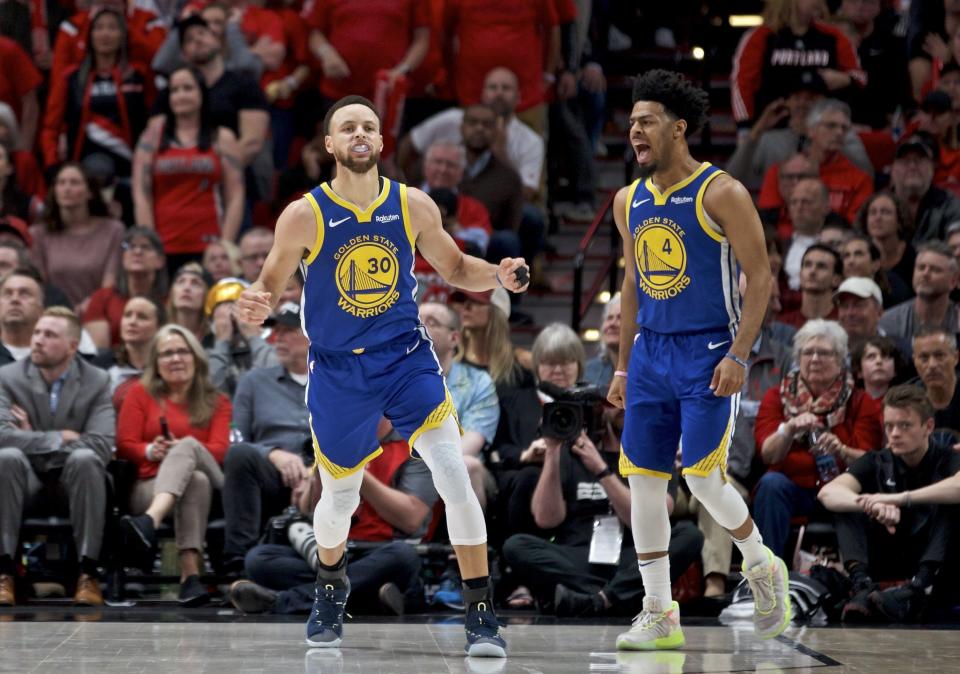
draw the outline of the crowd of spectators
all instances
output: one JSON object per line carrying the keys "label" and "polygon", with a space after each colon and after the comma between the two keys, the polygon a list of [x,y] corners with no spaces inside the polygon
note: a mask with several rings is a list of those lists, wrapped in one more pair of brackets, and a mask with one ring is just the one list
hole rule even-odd
{"label": "crowd of spectators", "polygon": [[[333,171],[318,124],[330,102],[349,92],[371,96],[383,110],[386,147],[381,170],[431,194],[447,229],[464,251],[490,258],[544,253],[548,210],[572,220],[592,217],[610,31],[607,2],[562,0],[496,0],[253,2],[122,3],[111,1],[41,12],[31,3],[2,23],[0,87],[0,606],[25,598],[20,533],[24,514],[69,514],[76,560],[75,602],[100,605],[110,460],[133,463],[137,478],[120,505],[123,562],[150,567],[171,523],[185,607],[208,602],[207,569],[236,578],[226,597],[243,612],[308,612],[315,569],[309,517],[320,493],[304,399],[308,345],[298,322],[303,278],[294,276],[263,330],[236,322],[231,305],[257,278],[273,241],[272,223],[279,210]],[[744,33],[731,67],[731,109],[738,124],[737,143],[725,168],[756,194],[775,283],[748,370],[725,467],[727,479],[747,497],[767,546],[790,559],[799,523],[832,523],[850,592],[844,620],[911,620],[951,594],[960,428],[957,333],[960,329],[960,19],[951,2],[870,0],[767,0],[763,24]],[[622,416],[604,408],[584,432],[564,440],[543,432],[544,409],[561,391],[583,383],[605,393],[619,358],[620,296],[604,304],[597,343],[587,345],[565,324],[546,325],[528,351],[510,339],[514,299],[506,291],[470,292],[448,287],[424,259],[416,259],[421,312],[463,429],[463,454],[504,576],[497,596],[505,605],[571,615],[636,614],[642,594],[629,528],[629,494],[617,470]],[[410,542],[443,542],[443,509],[425,468],[385,418],[377,431],[384,453],[368,465],[350,535],[351,610],[402,613],[425,605],[423,561]],[[735,554],[728,538],[677,478],[670,486],[672,580],[700,596],[724,598]],[[210,554],[207,525],[214,510],[225,517],[223,549]],[[449,567],[436,595],[452,606],[458,599]]]}

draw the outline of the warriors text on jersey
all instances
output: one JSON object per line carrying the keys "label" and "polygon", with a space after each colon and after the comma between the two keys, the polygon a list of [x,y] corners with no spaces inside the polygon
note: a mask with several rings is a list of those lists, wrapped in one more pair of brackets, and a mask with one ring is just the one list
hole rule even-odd
{"label": "warriors text on jersey", "polygon": [[708,186],[722,171],[708,163],[704,163],[686,179],[661,193],[650,179],[633,183],[627,194],[627,225],[633,241],[636,260],[638,308],[637,324],[645,329],[663,334],[696,333],[726,329],[735,334],[740,315],[739,276],[738,267],[728,240],[704,209],[703,198]]}
{"label": "warriors text on jersey", "polygon": [[382,344],[412,332],[419,325],[417,305],[415,301],[416,281],[413,273],[415,241],[410,222],[405,185],[381,177],[381,190],[377,199],[364,210],[338,196],[326,182],[306,195],[317,220],[317,238],[313,248],[301,264],[305,279],[302,305],[304,331],[314,348],[335,352],[356,351]]}

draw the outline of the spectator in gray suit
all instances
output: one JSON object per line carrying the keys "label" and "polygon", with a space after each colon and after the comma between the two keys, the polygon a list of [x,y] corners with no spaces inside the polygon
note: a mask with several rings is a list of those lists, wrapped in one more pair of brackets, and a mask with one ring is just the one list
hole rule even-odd
{"label": "spectator in gray suit", "polygon": [[67,504],[81,569],[74,599],[77,604],[100,606],[103,600],[97,576],[106,511],[106,466],[112,457],[116,421],[107,373],[76,357],[82,328],[77,314],[63,306],[47,309],[37,322],[32,337],[30,358],[0,368],[0,604],[15,604],[13,587],[14,557],[25,507],[29,510],[62,506]]}

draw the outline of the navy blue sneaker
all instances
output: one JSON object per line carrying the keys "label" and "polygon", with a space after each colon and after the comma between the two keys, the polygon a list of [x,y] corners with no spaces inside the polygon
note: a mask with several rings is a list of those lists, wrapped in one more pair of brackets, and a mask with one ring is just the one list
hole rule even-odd
{"label": "navy blue sneaker", "polygon": [[484,601],[473,605],[466,615],[465,628],[467,642],[465,647],[466,655],[473,657],[482,657],[505,658],[507,646],[506,642],[500,633],[500,625],[497,618],[488,602]]}
{"label": "navy blue sneaker", "polygon": [[337,588],[331,584],[321,585],[319,578],[316,585],[314,605],[306,629],[306,643],[310,646],[316,648],[336,648],[341,644],[343,629],[343,620],[345,613],[345,608],[350,592],[350,583],[348,578],[344,578],[344,586]]}

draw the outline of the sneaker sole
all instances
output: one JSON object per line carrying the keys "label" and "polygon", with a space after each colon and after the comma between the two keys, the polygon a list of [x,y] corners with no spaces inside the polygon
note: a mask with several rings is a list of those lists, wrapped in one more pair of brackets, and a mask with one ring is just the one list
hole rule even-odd
{"label": "sneaker sole", "polygon": [[313,641],[309,638],[305,638],[305,643],[309,646],[313,648],[338,648],[342,640],[342,637],[331,641],[325,642],[317,642]]}
{"label": "sneaker sole", "polygon": [[639,651],[672,650],[682,648],[685,644],[685,638],[681,629],[669,635],[649,642],[634,642],[624,639],[617,638],[616,646],[618,650],[631,651]]}
{"label": "sneaker sole", "polygon": [[502,658],[506,658],[506,649],[500,646],[492,643],[477,643],[469,646],[466,650],[467,657],[479,657]]}
{"label": "sneaker sole", "polygon": [[783,560],[777,557],[776,559],[780,570],[784,585],[787,590],[784,594],[784,603],[785,609],[784,614],[784,618],[774,631],[763,633],[755,633],[759,638],[766,639],[771,639],[776,637],[783,633],[790,624],[792,619],[792,604],[789,593],[789,573]]}

